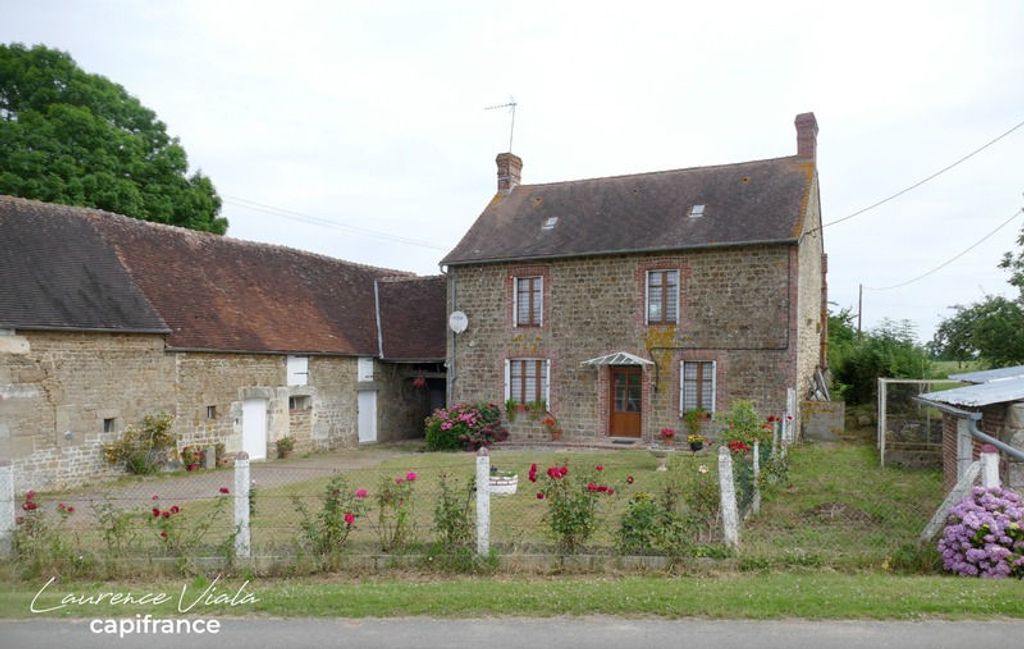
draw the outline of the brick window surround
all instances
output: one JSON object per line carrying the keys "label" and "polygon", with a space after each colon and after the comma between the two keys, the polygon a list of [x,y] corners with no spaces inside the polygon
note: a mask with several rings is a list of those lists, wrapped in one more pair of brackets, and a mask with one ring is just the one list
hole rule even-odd
{"label": "brick window surround", "polygon": [[[551,286],[550,271],[548,265],[529,265],[531,266],[511,267],[507,270],[505,282],[506,304],[506,325],[510,331],[520,331],[524,329],[537,330],[546,330],[549,325],[551,312],[550,307]],[[539,305],[540,309],[536,316],[536,323],[531,325],[523,323],[519,324],[516,311],[517,307],[517,284],[519,279],[530,279],[528,278],[539,279],[540,283]]]}
{"label": "brick window surround", "polygon": [[645,316],[648,324],[678,324],[680,294],[679,287],[679,269],[672,269],[648,270],[646,274],[645,291]]}
{"label": "brick window surround", "polygon": [[[689,263],[682,257],[661,257],[641,261],[637,264],[635,272],[635,306],[634,310],[636,325],[646,327],[670,327],[684,325],[687,317],[686,298],[687,285],[691,273]],[[676,318],[667,322],[648,322],[648,287],[649,275],[650,271],[678,271]]]}
{"label": "brick window surround", "polygon": [[516,327],[540,327],[543,323],[543,289],[544,281],[542,276],[536,276],[522,277],[518,276],[513,279],[513,322]]}
{"label": "brick window surround", "polygon": [[716,410],[715,406],[717,382],[717,363],[713,360],[685,360],[680,362],[679,370],[680,374],[680,386],[679,401],[681,414],[698,407],[712,413]]}

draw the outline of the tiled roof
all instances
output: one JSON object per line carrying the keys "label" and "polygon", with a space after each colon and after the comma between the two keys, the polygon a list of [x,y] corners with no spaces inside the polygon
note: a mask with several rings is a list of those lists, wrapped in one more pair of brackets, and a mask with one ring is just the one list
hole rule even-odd
{"label": "tiled roof", "polygon": [[[471,263],[644,251],[675,250],[708,246],[774,242],[795,242],[802,232],[805,211],[814,175],[814,161],[806,158],[788,157],[751,162],[555,183],[517,186],[508,194],[497,194],[460,242],[441,263],[454,265]],[[704,205],[702,217],[689,216],[694,205]]]}
{"label": "tiled roof", "polygon": [[[0,299],[0,322],[13,312],[18,320],[9,324],[26,328],[38,324],[74,329],[112,328],[168,332],[170,348],[219,351],[307,353],[377,356],[378,348],[374,280],[407,274],[400,271],[365,266],[275,245],[256,243],[147,222],[96,210],[5,198],[0,201],[0,242]],[[432,326],[443,327],[443,318]]]}
{"label": "tiled roof", "polygon": [[82,210],[0,195],[0,327],[28,329],[56,329],[151,333],[168,333],[169,329],[120,263],[111,247],[82,215]]}
{"label": "tiled roof", "polygon": [[396,361],[442,361],[446,356],[446,294],[447,286],[444,276],[410,278],[387,278],[378,282],[381,314],[383,359]]}

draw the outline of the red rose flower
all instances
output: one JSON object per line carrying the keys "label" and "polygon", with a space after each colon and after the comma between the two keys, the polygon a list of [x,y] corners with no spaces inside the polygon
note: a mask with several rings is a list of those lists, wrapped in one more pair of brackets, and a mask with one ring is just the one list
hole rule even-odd
{"label": "red rose flower", "polygon": [[630,485],[634,484],[635,480],[633,476],[629,475],[626,479],[627,484],[631,484]]}
{"label": "red rose flower", "polygon": [[26,511],[31,511],[37,509],[38,504],[31,500],[27,500],[21,507]]}
{"label": "red rose flower", "polygon": [[411,471],[406,474],[406,480],[409,482],[414,482],[417,478],[417,474]]}
{"label": "red rose flower", "polygon": [[587,484],[587,489],[589,492],[593,492],[598,491],[598,485],[595,483],[591,482]]}
{"label": "red rose flower", "polygon": [[344,520],[346,525],[350,526],[354,524],[355,518],[355,514],[351,512],[347,512],[344,516]]}
{"label": "red rose flower", "polygon": [[528,477],[530,482],[536,482],[537,478],[537,472],[538,468],[536,463],[532,463],[529,470]]}
{"label": "red rose flower", "polygon": [[25,499],[28,500],[33,500],[37,494],[34,490],[28,490],[25,494]]}
{"label": "red rose flower", "polygon": [[171,516],[171,512],[169,511],[163,511],[160,515],[164,518],[166,519],[170,517]]}
{"label": "red rose flower", "polygon": [[159,496],[155,494],[154,494],[151,499],[151,500],[156,501],[159,499]]}
{"label": "red rose flower", "polygon": [[602,465],[597,465],[595,468],[596,471],[600,472],[604,470],[604,466]]}
{"label": "red rose flower", "polygon": [[226,486],[221,486],[218,490],[220,494],[229,494],[230,492],[229,488]]}
{"label": "red rose flower", "polygon": [[180,510],[179,506],[175,505],[170,508],[170,513],[175,514],[179,513],[181,511]]}
{"label": "red rose flower", "polygon": [[614,495],[615,492],[613,488],[609,487],[607,489],[607,493],[609,496]]}
{"label": "red rose flower", "polygon": [[73,514],[75,512],[75,508],[72,506],[70,506],[66,508],[66,512],[69,514]]}
{"label": "red rose flower", "polygon": [[159,517],[161,514],[159,508],[155,508],[151,509],[153,517]]}
{"label": "red rose flower", "polygon": [[607,492],[609,489],[609,487],[605,485],[600,485],[596,487],[596,491],[599,492]]}
{"label": "red rose flower", "polygon": [[542,500],[546,497],[545,496],[543,492],[539,492],[535,495],[538,500]]}
{"label": "red rose flower", "polygon": [[166,540],[168,536],[167,532],[165,531],[161,531],[160,536],[162,538]]}

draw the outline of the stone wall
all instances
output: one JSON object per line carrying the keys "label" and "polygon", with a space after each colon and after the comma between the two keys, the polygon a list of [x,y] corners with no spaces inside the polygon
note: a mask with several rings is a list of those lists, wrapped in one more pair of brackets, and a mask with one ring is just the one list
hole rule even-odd
{"label": "stone wall", "polygon": [[[20,331],[13,335],[0,336],[0,456],[12,457],[18,491],[76,484],[96,477],[116,475],[120,471],[106,464],[102,458],[101,445],[117,438],[126,427],[140,421],[145,415],[163,412],[174,414],[174,358],[164,353],[163,337],[158,335]],[[104,433],[104,420],[112,420],[114,433]]]}
{"label": "stone wall", "polygon": [[797,330],[797,397],[801,400],[807,397],[812,377],[821,360],[822,340],[828,321],[823,322],[823,303],[826,303],[822,233],[817,178],[812,184],[804,227],[805,236],[800,240],[797,266],[794,270],[795,280],[798,285],[796,326]]}
{"label": "stone wall", "polygon": [[[795,307],[798,257],[794,246],[752,246],[687,252],[670,255],[624,255],[557,260],[537,265],[496,264],[450,268],[449,307],[466,312],[470,327],[455,340],[450,389],[453,401],[504,401],[504,359],[509,358],[541,358],[551,361],[550,407],[568,436],[594,437],[607,434],[608,368],[581,367],[582,361],[621,350],[654,360],[657,364],[644,367],[643,437],[648,438],[663,426],[679,427],[679,363],[683,360],[713,360],[717,362],[716,409],[726,409],[734,398],[752,399],[763,413],[784,413],[787,387],[795,387],[797,351]],[[680,324],[648,327],[644,322],[646,270],[674,268],[680,269]],[[541,327],[519,328],[512,326],[511,295],[512,277],[542,274],[545,278],[544,320]]]}
{"label": "stone wall", "polygon": [[[120,468],[108,466],[102,458],[102,445],[118,439],[126,427],[139,423],[144,416],[164,412],[174,416],[173,432],[179,437],[178,446],[224,444],[228,454],[242,450],[242,409],[245,398],[267,398],[268,458],[275,457],[275,441],[288,434],[295,439],[297,452],[357,445],[357,359],[353,357],[314,356],[309,358],[307,386],[287,386],[286,355],[166,351],[163,336],[153,335],[30,331],[0,336],[0,456],[13,458],[18,490],[61,488],[123,473]],[[374,385],[378,391],[378,441],[421,436],[426,394],[404,388],[410,380],[398,366],[376,362]],[[289,397],[309,397],[310,409],[289,409]],[[106,419],[113,419],[113,433],[103,433]]]}

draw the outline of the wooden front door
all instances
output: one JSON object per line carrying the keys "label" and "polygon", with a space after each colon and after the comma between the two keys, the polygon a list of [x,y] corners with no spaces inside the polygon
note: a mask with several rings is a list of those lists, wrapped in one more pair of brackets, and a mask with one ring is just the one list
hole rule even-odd
{"label": "wooden front door", "polygon": [[641,437],[642,383],[642,372],[640,367],[618,367],[612,366],[610,370],[610,406],[609,435],[619,437]]}

